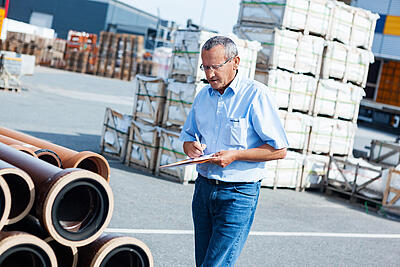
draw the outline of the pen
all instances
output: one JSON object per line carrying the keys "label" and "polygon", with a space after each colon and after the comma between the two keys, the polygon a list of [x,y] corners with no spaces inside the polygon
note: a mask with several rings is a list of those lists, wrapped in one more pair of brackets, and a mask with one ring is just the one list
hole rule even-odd
{"label": "pen", "polygon": [[[195,133],[195,137],[197,142],[201,145],[199,137],[198,137],[197,133]],[[202,156],[204,154],[202,151]]]}

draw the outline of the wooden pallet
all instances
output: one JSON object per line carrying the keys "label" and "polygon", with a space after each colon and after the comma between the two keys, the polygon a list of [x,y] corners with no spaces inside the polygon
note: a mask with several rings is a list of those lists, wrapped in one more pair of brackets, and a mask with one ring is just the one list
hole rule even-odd
{"label": "wooden pallet", "polygon": [[400,162],[400,144],[396,143],[386,142],[378,140],[372,140],[371,145],[369,160],[376,163],[382,164],[388,166],[397,166]]}

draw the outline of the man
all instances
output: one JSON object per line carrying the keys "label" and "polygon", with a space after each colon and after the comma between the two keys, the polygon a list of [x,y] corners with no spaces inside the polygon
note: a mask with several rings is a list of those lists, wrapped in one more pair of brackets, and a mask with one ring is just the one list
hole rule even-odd
{"label": "man", "polygon": [[[198,176],[196,180],[192,204],[192,211],[195,233],[195,252],[196,266],[233,266],[237,259],[245,243],[252,224],[258,200],[261,179],[265,177],[265,161],[281,159],[285,157],[288,144],[286,135],[277,114],[275,106],[269,97],[267,87],[261,83],[241,77],[238,68],[240,61],[236,45],[231,39],[219,35],[210,39],[203,45],[201,53],[202,63],[200,67],[205,72],[209,85],[204,87],[196,97],[181,133],[180,138],[184,142],[183,147],[186,154],[193,159],[205,154],[213,154],[216,158],[207,163],[197,165]],[[196,141],[197,136],[200,142]]]}

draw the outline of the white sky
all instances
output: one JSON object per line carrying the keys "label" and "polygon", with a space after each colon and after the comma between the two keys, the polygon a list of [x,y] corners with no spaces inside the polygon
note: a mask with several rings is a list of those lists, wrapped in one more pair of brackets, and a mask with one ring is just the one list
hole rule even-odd
{"label": "white sky", "polygon": [[203,25],[207,28],[217,31],[222,34],[227,34],[231,32],[234,25],[236,24],[239,10],[239,6],[240,0],[119,0],[125,2],[137,8],[157,16],[157,7],[159,10],[161,19],[172,20],[185,27],[187,19],[191,18],[193,23],[199,25],[200,23],[201,15],[204,2],[205,4],[205,10],[203,20]]}

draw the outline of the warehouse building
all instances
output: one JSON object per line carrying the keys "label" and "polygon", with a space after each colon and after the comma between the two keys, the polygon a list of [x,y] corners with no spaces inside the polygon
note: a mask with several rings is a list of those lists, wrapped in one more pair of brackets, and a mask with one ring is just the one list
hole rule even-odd
{"label": "warehouse building", "polygon": [[[171,38],[168,29],[173,28],[174,23],[170,21],[161,20],[156,16],[117,0],[71,0],[67,1],[61,0],[37,0],[33,1],[19,0],[11,0],[8,13],[8,18],[20,21],[43,27],[51,28],[55,30],[57,37],[66,39],[69,30],[82,31],[99,34],[102,31],[136,34],[146,36],[146,49],[153,49],[157,41],[157,46],[163,46],[163,41],[167,41]],[[156,41],[156,36],[162,37],[161,40]]]}

